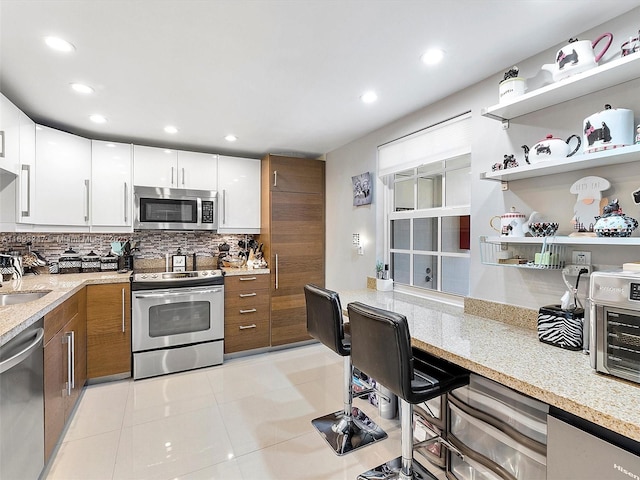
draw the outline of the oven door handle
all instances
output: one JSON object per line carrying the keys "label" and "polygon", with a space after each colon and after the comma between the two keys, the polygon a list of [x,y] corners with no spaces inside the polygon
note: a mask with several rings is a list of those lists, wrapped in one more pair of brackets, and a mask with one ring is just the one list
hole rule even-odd
{"label": "oven door handle", "polygon": [[191,294],[203,294],[218,293],[223,291],[221,289],[201,290],[191,290],[186,288],[178,292],[176,291],[158,293],[146,294],[136,294],[135,298],[139,299],[150,298],[161,298],[172,297],[183,296]]}

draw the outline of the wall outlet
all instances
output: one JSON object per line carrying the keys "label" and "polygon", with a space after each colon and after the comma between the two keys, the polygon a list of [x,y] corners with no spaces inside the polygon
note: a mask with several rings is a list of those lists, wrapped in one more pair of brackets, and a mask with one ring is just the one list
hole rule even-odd
{"label": "wall outlet", "polygon": [[590,265],[578,265],[572,264],[574,265],[569,265],[565,266],[563,270],[563,274],[570,276],[578,276],[581,269],[585,269],[588,271],[580,276],[587,276],[591,274],[593,270]]}
{"label": "wall outlet", "polygon": [[577,265],[591,265],[591,252],[583,251],[572,251],[572,264]]}

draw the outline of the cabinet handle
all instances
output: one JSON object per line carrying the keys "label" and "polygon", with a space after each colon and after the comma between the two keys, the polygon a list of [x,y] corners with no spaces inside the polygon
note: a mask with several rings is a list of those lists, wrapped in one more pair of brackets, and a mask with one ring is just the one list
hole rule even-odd
{"label": "cabinet handle", "polygon": [[274,170],[274,180],[273,187],[277,187],[277,170]]}
{"label": "cabinet handle", "polygon": [[279,288],[279,284],[278,279],[279,281],[278,272],[278,254],[275,254],[275,289],[277,289]]}
{"label": "cabinet handle", "polygon": [[91,180],[87,179],[84,181],[86,194],[85,211],[85,222],[89,221],[90,199],[90,181]]}
{"label": "cabinet handle", "polygon": [[255,276],[253,277],[240,277],[239,281],[252,281],[258,279]]}
{"label": "cabinet handle", "polygon": [[174,167],[171,167],[171,180],[170,185],[173,186],[174,182]]}
{"label": "cabinet handle", "polygon": [[122,333],[125,333],[125,288],[122,288]]}
{"label": "cabinet handle", "polygon": [[71,391],[75,386],[75,370],[74,365],[75,347],[74,343],[75,339],[74,335],[74,331],[65,333],[65,337],[66,337],[64,341],[67,343],[67,382],[66,389],[68,397],[71,395]]}
{"label": "cabinet handle", "polygon": [[245,310],[240,310],[239,313],[241,314],[254,313],[258,310],[254,308],[251,309]]}
{"label": "cabinet handle", "polygon": [[127,223],[128,219],[128,187],[127,182],[124,182],[124,220],[125,224]]}
{"label": "cabinet handle", "polygon": [[243,294],[239,294],[239,297],[243,298],[248,297],[252,297],[257,295],[257,293],[253,292],[254,293]]}
{"label": "cabinet handle", "polygon": [[222,223],[223,225],[226,224],[226,191],[227,190],[223,189],[222,194]]}
{"label": "cabinet handle", "polygon": [[72,331],[70,332],[71,338],[71,350],[72,354],[71,365],[71,388],[75,390],[75,333],[76,332]]}
{"label": "cabinet handle", "polygon": [[[31,180],[30,165],[23,164],[21,167],[21,171],[26,173],[26,210],[21,210],[21,216],[29,218],[30,214]],[[24,174],[21,174],[21,179],[25,178]]]}
{"label": "cabinet handle", "polygon": [[243,325],[239,326],[239,329],[242,330],[248,329],[257,328],[256,324],[253,324],[244,326]]}
{"label": "cabinet handle", "polygon": [[185,183],[185,170],[183,166],[182,171],[182,184],[184,187]]}

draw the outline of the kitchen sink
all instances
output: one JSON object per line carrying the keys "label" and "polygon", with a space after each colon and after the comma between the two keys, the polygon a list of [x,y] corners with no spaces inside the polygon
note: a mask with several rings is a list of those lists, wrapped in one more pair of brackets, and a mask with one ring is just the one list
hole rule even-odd
{"label": "kitchen sink", "polygon": [[43,291],[27,292],[22,292],[0,293],[0,306],[5,306],[19,304],[28,302],[36,300],[42,297],[51,291],[49,290],[41,290]]}

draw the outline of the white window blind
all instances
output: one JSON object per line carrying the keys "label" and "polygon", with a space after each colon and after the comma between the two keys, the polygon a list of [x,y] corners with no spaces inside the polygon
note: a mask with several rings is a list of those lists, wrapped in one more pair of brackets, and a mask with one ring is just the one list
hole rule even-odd
{"label": "white window blind", "polygon": [[471,153],[471,112],[459,116],[399,139],[378,147],[378,176],[382,177],[408,169],[462,155]]}

